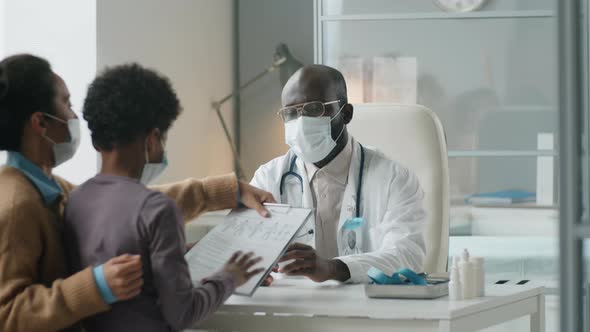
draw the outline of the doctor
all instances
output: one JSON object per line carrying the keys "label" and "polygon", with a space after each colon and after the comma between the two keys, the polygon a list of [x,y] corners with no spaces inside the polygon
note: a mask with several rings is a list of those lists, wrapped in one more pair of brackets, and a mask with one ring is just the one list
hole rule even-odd
{"label": "doctor", "polygon": [[[344,282],[365,283],[369,281],[367,272],[373,266],[388,274],[406,267],[421,272],[425,253],[424,230],[425,214],[422,205],[424,195],[415,175],[396,161],[390,160],[373,148],[363,145],[348,134],[346,126],[353,119],[353,106],[347,102],[347,92],[345,80],[340,72],[330,67],[319,65],[311,65],[302,68],[289,79],[282,92],[282,108],[278,113],[285,126],[285,141],[291,148],[286,154],[267,163],[257,170],[251,184],[272,193],[282,203],[297,207],[315,208],[315,219],[307,224],[297,236],[297,243],[292,244],[280,261],[286,263],[278,272],[293,276],[305,276],[316,282],[335,280]],[[391,144],[411,144],[411,142],[391,142]]]}

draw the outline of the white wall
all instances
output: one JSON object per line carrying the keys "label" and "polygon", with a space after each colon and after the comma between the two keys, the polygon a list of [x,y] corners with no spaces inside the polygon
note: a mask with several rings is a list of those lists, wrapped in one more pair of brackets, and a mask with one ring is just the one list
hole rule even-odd
{"label": "white wall", "polygon": [[[295,58],[305,64],[313,64],[313,0],[249,0],[239,2],[240,78],[243,83],[270,65],[273,60],[273,54],[277,45],[282,42],[287,44]],[[241,95],[240,123],[241,127],[241,153],[246,175],[249,179],[259,166],[280,155],[284,154],[288,149],[284,139],[284,126],[276,115],[276,111],[281,107],[281,86],[278,72],[274,72],[249,87]]]}
{"label": "white wall", "polygon": [[[170,131],[167,146],[170,166],[158,181],[163,182],[181,179],[192,176],[199,177],[233,171],[231,152],[222,135],[222,130],[209,105],[211,101],[231,91],[232,85],[232,0],[179,0],[166,2],[158,0],[102,0],[97,2],[97,58],[99,71],[105,67],[133,61],[157,70],[170,78],[185,109]],[[224,108],[227,121],[231,124],[231,104]]]}
{"label": "white wall", "polygon": [[[96,66],[96,57],[95,0],[54,0],[50,1],[36,0],[1,0],[0,5],[0,58],[17,53],[27,52],[46,58],[52,65],[55,72],[64,79],[71,93],[74,109],[80,116],[81,107],[88,83],[94,78]],[[56,169],[55,173],[75,183],[80,183],[96,173],[96,155],[91,145],[86,123],[82,120],[82,140],[80,148],[73,159]],[[4,163],[3,156],[0,156],[0,163]]]}

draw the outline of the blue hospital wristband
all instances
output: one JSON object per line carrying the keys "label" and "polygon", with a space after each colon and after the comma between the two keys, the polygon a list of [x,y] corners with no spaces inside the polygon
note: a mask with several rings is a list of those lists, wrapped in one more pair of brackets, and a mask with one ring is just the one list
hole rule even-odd
{"label": "blue hospital wristband", "polygon": [[105,303],[112,304],[118,301],[118,300],[112,292],[104,276],[103,265],[99,265],[93,269],[94,279],[98,288],[99,292]]}

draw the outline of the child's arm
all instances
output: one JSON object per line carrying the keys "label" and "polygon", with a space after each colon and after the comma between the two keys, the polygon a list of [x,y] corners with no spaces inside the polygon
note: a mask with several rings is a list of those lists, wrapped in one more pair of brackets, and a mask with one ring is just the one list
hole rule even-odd
{"label": "child's arm", "polygon": [[184,232],[184,226],[180,213],[171,199],[159,193],[155,193],[148,198],[141,215],[143,220],[140,224],[140,230],[143,239],[149,243],[151,266],[155,286],[157,290],[163,316],[169,325],[175,330],[180,330],[192,327],[218,309],[227,298],[231,295],[235,288],[233,276],[226,272],[219,273],[208,278],[206,282],[198,287],[193,287],[187,263],[184,258],[186,247]]}

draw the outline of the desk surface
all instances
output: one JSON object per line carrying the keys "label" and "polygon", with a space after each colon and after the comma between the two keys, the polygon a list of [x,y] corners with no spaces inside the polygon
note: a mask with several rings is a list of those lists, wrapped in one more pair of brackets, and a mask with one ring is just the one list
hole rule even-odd
{"label": "desk surface", "polygon": [[260,287],[252,297],[236,296],[230,297],[219,311],[230,312],[299,315],[327,316],[334,317],[357,317],[377,319],[400,319],[411,320],[415,319],[426,320],[454,319],[537,296],[543,293],[543,288],[523,285],[489,285],[486,289],[486,297],[468,300],[450,302],[447,297],[431,300],[416,300],[372,299],[365,296],[363,285],[351,285],[328,282],[321,284],[317,284],[305,279],[282,279],[277,281],[270,287]]}

